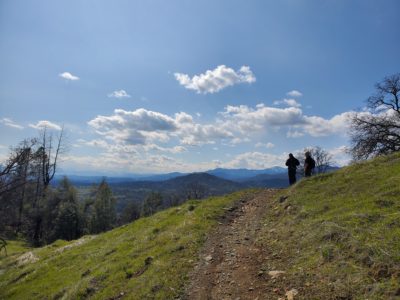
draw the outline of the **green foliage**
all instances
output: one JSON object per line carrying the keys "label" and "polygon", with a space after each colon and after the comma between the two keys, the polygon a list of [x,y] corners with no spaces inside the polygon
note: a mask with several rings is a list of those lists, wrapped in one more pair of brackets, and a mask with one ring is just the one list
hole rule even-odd
{"label": "green foliage", "polygon": [[82,229],[82,217],[80,213],[76,190],[70,183],[68,179],[64,177],[59,186],[54,196],[55,207],[49,207],[49,214],[53,214],[50,220],[51,228],[53,228],[52,237],[52,241],[59,239],[72,240],[77,238],[81,235]]}
{"label": "green foliage", "polygon": [[90,297],[92,299],[115,299],[123,296],[124,299],[172,299],[180,295],[188,278],[188,273],[197,262],[199,250],[207,234],[216,224],[219,217],[223,215],[228,207],[238,201],[255,193],[255,191],[243,191],[231,195],[200,201],[190,201],[178,207],[168,209],[126,225],[96,236],[85,236],[73,242],[57,241],[45,247],[32,250],[31,261],[18,265],[18,257],[21,258],[21,252],[0,258],[0,299],[82,299]]}
{"label": "green foliage", "polygon": [[129,223],[139,218],[140,218],[141,209],[140,208],[138,204],[133,201],[131,201],[124,209],[122,212],[119,222],[120,225]]}
{"label": "green foliage", "polygon": [[111,229],[115,226],[116,222],[116,214],[115,207],[116,201],[109,186],[104,178],[98,187],[93,187],[93,192],[89,199],[87,199],[84,205],[83,212],[87,229],[85,230],[89,233],[98,233],[106,231]]}
{"label": "green foliage", "polygon": [[142,210],[141,215],[144,216],[149,216],[161,209],[163,202],[163,200],[161,194],[156,192],[151,192],[145,199],[142,206]]}
{"label": "green foliage", "polygon": [[265,218],[264,230],[259,241],[273,253],[279,254],[277,259],[272,258],[264,264],[266,269],[276,268],[287,271],[286,281],[300,291],[298,299],[394,299],[400,291],[400,172],[400,153],[349,166],[334,173],[324,174],[299,181],[296,185],[280,194],[289,198],[271,203],[270,213]]}

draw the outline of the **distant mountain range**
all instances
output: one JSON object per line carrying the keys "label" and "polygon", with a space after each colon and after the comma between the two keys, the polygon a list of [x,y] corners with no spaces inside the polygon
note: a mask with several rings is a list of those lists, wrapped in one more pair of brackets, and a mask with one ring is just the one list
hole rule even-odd
{"label": "distant mountain range", "polygon": [[229,169],[219,168],[212,170],[207,171],[206,173],[226,179],[237,181],[243,181],[251,178],[258,175],[265,174],[271,175],[278,174],[286,173],[286,168],[284,168],[276,166],[271,168],[261,170],[243,169]]}
{"label": "distant mountain range", "polygon": [[[236,169],[227,169],[219,168],[205,172],[187,174],[178,172],[163,174],[147,175],[145,176],[141,175],[129,177],[106,177],[106,180],[110,186],[117,201],[117,211],[121,211],[130,201],[139,202],[144,200],[150,193],[155,192],[161,193],[166,203],[181,203],[187,199],[202,198],[221,195],[233,192],[242,189],[255,187],[260,188],[266,187],[271,188],[284,188],[288,186],[287,168],[275,167],[262,170]],[[78,188],[78,193],[81,199],[86,199],[90,194],[92,184],[97,184],[105,177],[99,176],[75,176],[73,175],[68,177],[72,184]],[[63,176],[57,176],[52,184],[56,185]],[[338,168],[330,168],[330,171],[336,170]]]}
{"label": "distant mountain range", "polygon": [[[66,175],[74,185],[88,185],[100,182],[103,178],[106,178],[108,183],[132,182],[137,181],[163,181],[183,176],[189,175],[190,173],[171,172],[173,173],[159,174],[133,174],[129,176],[120,177],[94,176]],[[286,173],[286,168],[276,166],[271,168],[261,170],[243,169],[232,169],[218,168],[201,173],[205,173],[225,179],[242,182],[252,178],[258,175],[266,174],[271,175],[281,174]],[[58,175],[55,179],[56,182],[60,180],[64,175]]]}
{"label": "distant mountain range", "polygon": [[[185,174],[176,172],[174,173],[149,175],[145,176],[125,177],[80,176],[71,175],[67,176],[73,185],[78,188],[78,194],[81,199],[86,199],[90,194],[91,186],[99,183],[104,177],[110,186],[117,201],[117,211],[121,212],[126,205],[131,201],[140,202],[144,200],[150,193],[155,192],[161,193],[166,203],[181,203],[190,198],[204,198],[226,194],[246,188],[257,187],[268,187],[279,188],[286,187],[288,184],[286,169],[278,167],[262,170],[234,169],[225,169],[219,168],[205,172]],[[53,185],[57,185],[59,181],[63,176],[57,176],[53,182]]]}

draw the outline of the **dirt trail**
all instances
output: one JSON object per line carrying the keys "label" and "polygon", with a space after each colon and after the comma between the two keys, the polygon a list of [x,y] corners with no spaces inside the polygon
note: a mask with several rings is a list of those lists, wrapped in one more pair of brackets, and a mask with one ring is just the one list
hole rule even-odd
{"label": "dirt trail", "polygon": [[228,299],[240,300],[247,299],[265,299],[267,284],[262,272],[260,269],[265,258],[265,253],[256,243],[257,233],[261,230],[268,206],[267,203],[271,201],[276,193],[275,189],[266,189],[249,199],[243,199],[237,206],[230,209],[228,214],[221,221],[216,229],[209,237],[201,253],[201,261],[191,275],[191,283],[186,292],[184,299],[219,299],[217,300]]}

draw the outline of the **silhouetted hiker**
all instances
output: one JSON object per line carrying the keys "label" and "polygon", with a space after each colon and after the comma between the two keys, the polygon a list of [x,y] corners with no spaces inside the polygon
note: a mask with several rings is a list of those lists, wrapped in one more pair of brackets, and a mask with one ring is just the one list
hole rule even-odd
{"label": "silhouetted hiker", "polygon": [[289,158],[286,162],[286,165],[288,168],[289,184],[291,185],[295,183],[296,181],[296,170],[300,163],[299,162],[293,155],[292,153],[289,154]]}
{"label": "silhouetted hiker", "polygon": [[310,177],[312,174],[313,170],[315,167],[315,161],[311,156],[310,152],[308,151],[306,152],[305,153],[304,171],[304,176],[306,177]]}

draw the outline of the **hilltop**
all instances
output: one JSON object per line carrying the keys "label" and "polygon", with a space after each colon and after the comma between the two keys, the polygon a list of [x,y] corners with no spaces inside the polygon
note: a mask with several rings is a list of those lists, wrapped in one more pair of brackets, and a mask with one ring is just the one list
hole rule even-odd
{"label": "hilltop", "polygon": [[400,154],[386,156],[300,181],[286,190],[247,190],[224,196],[188,202],[97,236],[87,236],[73,242],[59,241],[42,248],[28,249],[18,242],[10,242],[9,257],[0,256],[0,298],[13,299],[85,299],[168,299],[181,298],[196,299],[196,289],[221,298],[260,299],[273,299],[294,297],[294,299],[395,299],[400,297],[400,214]]}

